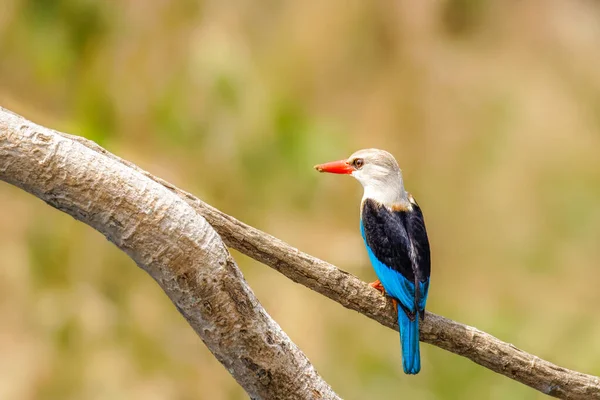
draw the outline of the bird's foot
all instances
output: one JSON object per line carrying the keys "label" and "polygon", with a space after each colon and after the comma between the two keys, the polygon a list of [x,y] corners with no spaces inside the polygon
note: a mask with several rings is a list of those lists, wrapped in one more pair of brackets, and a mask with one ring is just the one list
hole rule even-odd
{"label": "bird's foot", "polygon": [[382,293],[385,294],[385,290],[383,286],[380,281],[381,280],[377,280],[368,284],[370,286]]}
{"label": "bird's foot", "polygon": [[[370,286],[382,293],[382,294],[387,296],[385,289],[381,283],[380,280],[377,280],[368,284]],[[398,308],[398,301],[394,298],[390,296],[388,296],[391,300],[395,309],[397,310]]]}

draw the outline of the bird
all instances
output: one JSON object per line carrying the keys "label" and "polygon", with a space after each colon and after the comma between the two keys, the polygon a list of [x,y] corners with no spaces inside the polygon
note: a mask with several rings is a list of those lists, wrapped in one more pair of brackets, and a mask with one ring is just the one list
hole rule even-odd
{"label": "bird", "polygon": [[320,172],[351,175],[361,183],[364,191],[361,203],[360,216],[360,229],[370,261],[378,278],[371,286],[392,298],[396,306],[401,343],[403,369],[406,374],[418,374],[421,368],[419,341],[419,320],[424,321],[430,281],[430,247],[422,211],[412,195],[405,190],[401,169],[393,155],[386,151],[377,149],[363,149],[355,152],[347,159],[316,165],[315,169]]}

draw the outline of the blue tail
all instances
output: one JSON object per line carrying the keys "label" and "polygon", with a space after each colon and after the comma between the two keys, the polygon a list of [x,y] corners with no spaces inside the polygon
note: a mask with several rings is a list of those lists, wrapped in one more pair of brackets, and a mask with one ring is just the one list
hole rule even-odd
{"label": "blue tail", "polygon": [[400,332],[402,352],[403,367],[405,374],[415,374],[419,373],[421,367],[420,360],[419,337],[419,317],[417,313],[415,320],[411,321],[401,307],[398,307],[398,323]]}

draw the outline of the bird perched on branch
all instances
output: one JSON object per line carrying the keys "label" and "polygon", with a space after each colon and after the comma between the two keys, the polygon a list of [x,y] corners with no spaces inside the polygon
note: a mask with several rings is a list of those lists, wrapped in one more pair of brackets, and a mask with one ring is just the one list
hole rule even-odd
{"label": "bird perched on branch", "polygon": [[401,339],[403,366],[405,374],[417,374],[420,370],[419,329],[419,319],[424,319],[430,279],[430,249],[422,212],[413,197],[405,190],[401,171],[394,157],[386,151],[375,149],[364,149],[356,152],[347,159],[318,165],[314,167],[320,172],[351,175],[361,183],[364,189],[361,207],[361,231],[371,263],[379,279],[369,285],[391,297],[397,305],[398,321]]}

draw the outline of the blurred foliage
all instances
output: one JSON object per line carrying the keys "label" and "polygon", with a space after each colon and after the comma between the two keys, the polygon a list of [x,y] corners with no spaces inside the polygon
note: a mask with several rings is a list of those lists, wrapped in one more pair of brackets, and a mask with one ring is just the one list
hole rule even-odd
{"label": "blurred foliage", "polygon": [[[600,250],[600,52],[600,12],[597,2],[465,0],[399,2],[321,1],[193,1],[3,0],[0,11],[0,104],[41,124],[89,138],[236,217],[367,280],[374,279],[358,231],[359,184],[349,179],[315,174],[313,164],[344,157],[360,147],[382,147],[394,153],[404,169],[406,183],[425,211],[433,250],[433,280],[428,309],[479,328],[562,366],[600,375],[600,321],[597,317]],[[97,233],[13,187],[0,184],[0,349],[0,399],[244,399],[244,393],[212,356],[151,279]],[[423,372],[415,378],[402,375],[398,335],[303,288],[233,251],[257,297],[341,396],[348,399],[390,398],[437,399],[540,399],[544,396],[458,356],[423,344]]]}

